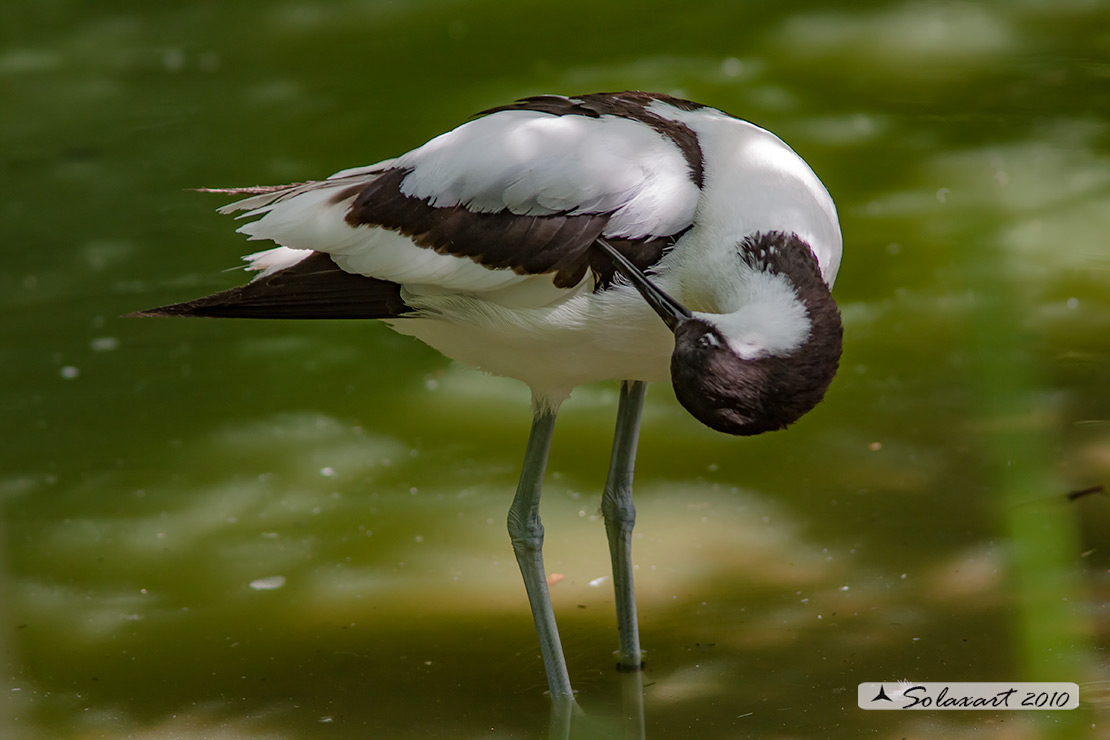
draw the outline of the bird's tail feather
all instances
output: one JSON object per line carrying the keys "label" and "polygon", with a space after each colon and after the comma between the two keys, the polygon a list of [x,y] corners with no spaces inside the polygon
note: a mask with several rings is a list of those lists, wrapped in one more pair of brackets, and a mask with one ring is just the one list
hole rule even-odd
{"label": "bird's tail feather", "polygon": [[373,319],[396,318],[411,312],[402,299],[399,284],[376,278],[348,273],[339,268],[327,254],[316,252],[292,266],[261,277],[245,285],[198,299],[131,313],[128,317],[183,317],[317,319]]}

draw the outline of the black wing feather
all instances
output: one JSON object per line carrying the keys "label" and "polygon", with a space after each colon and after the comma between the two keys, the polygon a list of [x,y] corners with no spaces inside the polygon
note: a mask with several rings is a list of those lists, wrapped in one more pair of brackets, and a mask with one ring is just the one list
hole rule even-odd
{"label": "black wing feather", "polygon": [[[472,212],[462,205],[436,207],[423,199],[403,194],[400,185],[409,171],[391,168],[363,187],[351,204],[345,219],[352,226],[374,226],[401,232],[419,246],[432,249],[439,253],[468,258],[490,269],[510,269],[519,274],[534,275],[552,273],[555,286],[568,288],[578,284],[589,269],[596,273],[600,284],[607,285],[616,271],[603,254],[598,258],[590,248],[603,232],[610,218],[609,213],[559,214],[529,216],[507,212]],[[680,234],[644,239],[610,239],[610,243],[642,269],[647,269],[661,258],[665,247],[672,245]]]}
{"label": "black wing feather", "polygon": [[297,264],[241,286],[202,298],[138,312],[128,315],[138,317],[180,317],[315,319],[377,319],[402,317],[410,310],[401,299],[400,285],[389,281],[348,273],[340,269],[327,254],[315,252]]}

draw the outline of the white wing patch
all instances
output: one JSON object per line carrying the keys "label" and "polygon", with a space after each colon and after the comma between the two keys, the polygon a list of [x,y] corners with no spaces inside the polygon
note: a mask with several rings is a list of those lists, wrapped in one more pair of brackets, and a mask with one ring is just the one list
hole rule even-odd
{"label": "white wing patch", "polygon": [[398,158],[393,166],[412,170],[401,186],[405,194],[429,200],[435,206],[463,205],[476,213],[506,211],[521,215],[612,213],[605,236],[638,238],[673,234],[691,224],[700,191],[691,179],[688,164],[676,144],[641,122],[613,116],[594,118],[576,115],[559,116],[531,111],[515,110],[498,112],[463,125]]}

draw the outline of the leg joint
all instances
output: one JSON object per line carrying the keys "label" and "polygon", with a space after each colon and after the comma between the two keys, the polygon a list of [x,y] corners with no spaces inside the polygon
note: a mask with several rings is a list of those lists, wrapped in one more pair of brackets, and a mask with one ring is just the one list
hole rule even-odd
{"label": "leg joint", "polygon": [[538,518],[522,518],[514,510],[510,510],[508,518],[508,530],[514,551],[531,551],[536,552],[541,551],[544,539],[544,527]]}
{"label": "leg joint", "polygon": [[601,508],[604,519],[607,523],[618,524],[629,527],[634,526],[636,519],[636,510],[630,490],[622,493],[606,490],[602,498]]}

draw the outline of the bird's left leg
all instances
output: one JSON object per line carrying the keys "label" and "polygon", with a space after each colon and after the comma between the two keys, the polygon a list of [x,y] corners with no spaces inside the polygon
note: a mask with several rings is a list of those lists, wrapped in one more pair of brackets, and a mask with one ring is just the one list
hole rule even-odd
{"label": "bird's left leg", "polygon": [[631,541],[636,514],[632,496],[632,484],[639,430],[646,385],[644,381],[624,381],[621,386],[617,420],[609,471],[602,499],[602,509],[609,542],[613,572],[619,639],[619,670],[638,671],[643,665],[640,647],[631,558]]}
{"label": "bird's left leg", "polygon": [[573,695],[546,581],[542,551],[544,531],[539,515],[540,494],[557,411],[534,396],[533,401],[533,420],[517,491],[508,514],[508,527],[514,551],[525,583],[538,636],[552,700],[558,703],[573,702]]}

